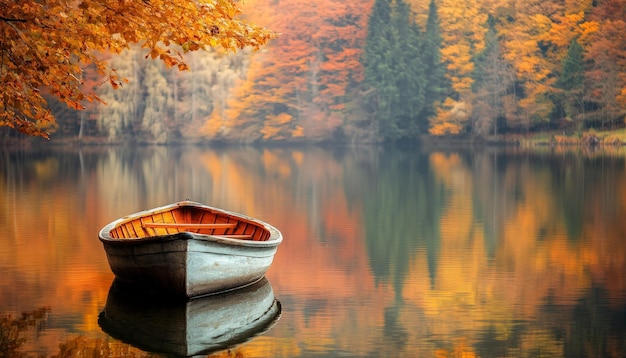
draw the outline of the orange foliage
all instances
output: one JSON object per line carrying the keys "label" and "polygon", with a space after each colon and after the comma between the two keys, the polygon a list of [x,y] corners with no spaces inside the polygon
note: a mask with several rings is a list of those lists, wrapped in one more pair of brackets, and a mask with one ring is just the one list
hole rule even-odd
{"label": "orange foliage", "polygon": [[[617,103],[621,106],[621,107],[626,109],[626,87],[624,87],[616,98]],[[626,120],[625,118],[625,122],[626,124]]]}
{"label": "orange foliage", "polygon": [[[452,0],[442,0],[438,2],[442,34],[441,61],[447,65],[447,71],[446,76],[450,79],[452,88],[457,96],[457,101],[467,107],[471,103],[474,65],[474,57],[485,48],[484,37],[487,30],[487,14],[482,10],[480,1],[476,0],[460,2]],[[458,107],[447,103],[455,100],[449,99],[443,105],[437,108],[438,114],[436,118],[431,120],[430,135],[458,134],[466,127],[469,116],[451,112],[457,111]]]}
{"label": "orange foliage", "polygon": [[552,58],[555,65],[560,65],[560,63],[565,56],[569,45],[574,38],[585,47],[588,43],[591,35],[599,29],[599,24],[594,21],[585,21],[585,15],[582,11],[577,13],[571,13],[564,15],[556,15],[553,20],[545,19],[550,22],[550,29],[539,38],[540,41],[545,41],[554,45],[551,52],[547,53],[547,58]]}
{"label": "orange foliage", "polygon": [[164,0],[114,2],[98,0],[69,1],[53,0],[43,3],[32,0],[18,2],[2,0],[0,4],[2,8],[0,44],[0,79],[3,89],[0,99],[0,126],[7,126],[29,135],[48,137],[47,130],[56,122],[47,104],[46,94],[50,94],[73,109],[84,109],[84,103],[99,99],[93,92],[84,92],[82,66],[92,63],[113,87],[119,87],[124,83],[96,52],[101,51],[117,54],[134,43],[141,43],[147,50],[146,56],[163,61],[168,67],[175,66],[182,71],[188,68],[176,47],[185,52],[214,47],[220,47],[232,50],[249,46],[258,48],[274,37],[273,33],[236,19],[239,12],[236,2],[231,0],[210,1]]}
{"label": "orange foliage", "polygon": [[284,112],[277,115],[278,116],[268,115],[266,118],[263,129],[261,130],[261,134],[263,134],[263,139],[282,140],[288,138],[286,135],[281,133],[281,129],[286,127],[285,125],[291,122],[293,118],[292,116]]}
{"label": "orange foliage", "polygon": [[[287,140],[305,135],[310,138],[325,137],[342,123],[342,117],[336,120],[332,112],[342,112],[347,88],[363,79],[363,69],[359,59],[364,45],[367,16],[371,0],[361,0],[357,3],[332,0],[317,2],[294,0],[276,5],[272,1],[256,0],[253,8],[245,12],[253,19],[274,29],[282,34],[265,52],[253,54],[248,77],[234,93],[228,104],[227,116],[233,127],[242,129],[247,137],[253,140]],[[288,115],[292,121],[274,120]],[[262,136],[255,135],[262,131]]]}
{"label": "orange foliage", "polygon": [[228,130],[226,121],[218,115],[220,109],[215,109],[212,113],[210,117],[205,121],[201,129],[202,134],[210,138],[220,138],[221,135],[227,133]]}
{"label": "orange foliage", "polygon": [[[591,3],[588,1],[563,3],[535,0],[524,2],[512,2],[501,7],[498,11],[502,17],[498,30],[502,37],[503,57],[513,66],[517,78],[524,87],[525,96],[518,101],[519,113],[527,126],[534,122],[547,120],[554,109],[553,94],[559,91],[554,87],[561,69],[562,63],[572,39],[576,39],[585,48],[591,43],[594,34],[600,29],[600,24],[590,18]],[[506,20],[513,17],[514,21]]]}
{"label": "orange foliage", "polygon": [[587,73],[590,96],[602,106],[601,114],[602,120],[612,121],[616,118],[620,118],[626,110],[626,73],[624,69],[626,65],[626,35],[623,30],[626,26],[624,15],[626,8],[626,3],[621,0],[607,0],[600,3],[592,9],[590,19],[598,26],[598,30],[591,33],[588,41],[587,58],[591,63],[591,69]]}
{"label": "orange foliage", "polygon": [[430,120],[430,124],[429,133],[434,136],[453,135],[461,133],[465,127],[465,123],[469,118],[470,113],[466,103],[454,101],[450,98],[447,98],[443,105],[437,108],[437,116]]}

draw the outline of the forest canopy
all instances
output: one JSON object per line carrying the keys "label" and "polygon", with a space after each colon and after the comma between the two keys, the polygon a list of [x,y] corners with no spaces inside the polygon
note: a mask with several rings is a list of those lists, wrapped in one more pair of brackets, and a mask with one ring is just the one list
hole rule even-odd
{"label": "forest canopy", "polygon": [[[84,99],[69,106],[87,110],[75,111],[57,101],[46,103],[58,120],[56,129],[30,112],[26,124],[37,123],[61,137],[112,142],[177,143],[337,142],[362,143],[393,141],[418,141],[425,136],[498,139],[507,134],[515,138],[543,131],[575,137],[591,129],[618,131],[626,125],[626,0],[498,0],[429,0],[317,0],[249,0],[237,3],[246,19],[282,34],[260,51],[241,51],[225,54],[219,51],[183,53],[195,49],[198,40],[177,43],[173,30],[191,36],[178,27],[189,14],[177,5],[160,4],[163,10],[181,13],[170,17],[151,10],[156,1],[117,1],[130,9],[149,9],[152,22],[145,23],[145,35],[156,34],[153,41],[131,46],[130,39],[98,53],[110,53],[112,70],[103,74],[113,86],[99,86],[102,69],[92,65],[72,75],[82,74]],[[239,47],[239,34],[243,33],[255,48],[272,36],[255,26],[249,32],[234,30],[227,34],[226,26],[207,19],[203,31],[213,33],[204,38],[206,46]],[[134,38],[125,32],[126,23],[140,22],[125,13],[100,8],[100,15],[125,19],[122,28],[106,28],[109,33]],[[7,46],[16,29],[25,22],[1,20]],[[59,93],[32,85],[32,92],[48,98]],[[10,104],[25,110],[34,108],[20,98]],[[227,11],[210,12],[225,21],[234,17]],[[2,74],[5,81],[13,79],[8,74],[5,53]],[[107,104],[88,102],[91,92]],[[185,68],[188,63],[191,71],[172,71],[168,66]],[[143,61],[146,54],[164,61]],[[27,92],[12,90],[16,97]],[[213,6],[225,6],[229,3],[216,2]],[[74,66],[77,57],[69,57]]]}
{"label": "forest canopy", "polygon": [[[200,58],[194,54],[192,71],[179,73],[156,67],[149,61],[140,61],[139,49],[131,49],[122,65],[126,76],[139,78],[136,87],[113,91],[107,85],[102,96],[109,105],[97,105],[86,121],[89,134],[111,141],[230,143],[283,142],[346,142],[417,141],[424,136],[482,138],[523,135],[546,131],[575,135],[591,128],[602,130],[623,128],[626,111],[626,32],[626,0],[569,1],[551,0],[470,0],[461,2],[454,0],[356,0],[348,2],[340,0],[282,0],[246,0],[241,11],[253,21],[282,34],[261,51],[250,54],[242,52],[228,58],[216,53]],[[79,121],[68,122],[68,136],[79,132]]]}
{"label": "forest canopy", "polygon": [[[215,47],[232,50],[250,47],[257,49],[276,36],[273,32],[239,19],[240,10],[235,0],[42,0],[0,0],[0,94],[0,127],[7,126],[28,135],[48,137],[48,131],[55,128],[56,122],[48,103],[53,98],[76,110],[83,109],[88,102],[99,101],[95,88],[106,81],[116,89],[126,82],[106,61],[108,56],[119,53],[133,44],[140,44],[147,57],[160,60],[167,66],[184,70],[188,68],[182,53]],[[91,83],[86,83],[85,68],[89,68],[100,76]]]}

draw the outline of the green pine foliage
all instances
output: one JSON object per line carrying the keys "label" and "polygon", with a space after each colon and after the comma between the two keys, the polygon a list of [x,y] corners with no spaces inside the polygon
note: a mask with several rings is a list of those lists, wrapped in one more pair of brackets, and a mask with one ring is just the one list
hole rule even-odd
{"label": "green pine foliage", "polygon": [[434,0],[430,1],[429,10],[424,38],[421,51],[421,61],[424,68],[425,80],[427,88],[425,95],[425,105],[419,116],[420,129],[424,132],[428,130],[429,121],[428,120],[436,114],[436,105],[444,100],[451,89],[449,81],[445,76],[446,72],[446,67],[441,61],[441,50],[442,40],[439,17],[437,11],[437,7]]}
{"label": "green pine foliage", "polygon": [[558,96],[564,111],[565,117],[570,120],[576,120],[578,123],[577,128],[581,129],[583,125],[582,121],[577,118],[584,110],[583,90],[584,80],[584,59],[583,48],[576,39],[571,41],[567,54],[562,63],[562,71],[556,83],[557,87],[564,91]]}
{"label": "green pine foliage", "polygon": [[567,91],[578,90],[582,89],[584,76],[584,62],[583,49],[577,40],[572,40],[568,49],[567,55],[564,59],[562,65],[562,72],[557,81],[557,86],[562,89]]}
{"label": "green pine foliage", "polygon": [[372,116],[377,123],[380,136],[386,141],[391,141],[416,138],[425,128],[421,128],[420,117],[424,112],[426,105],[427,79],[422,54],[423,48],[422,43],[424,36],[416,24],[409,5],[402,0],[376,0],[370,16],[364,56],[365,78],[365,85],[374,90],[369,92],[372,97]]}
{"label": "green pine foliage", "polygon": [[391,55],[390,50],[392,46],[393,36],[390,25],[391,21],[391,0],[376,0],[373,7],[369,18],[368,29],[364,54],[364,74],[366,86],[373,88],[376,91],[368,91],[371,95],[372,109],[374,118],[379,124],[379,128],[385,127],[380,122],[380,118],[387,117],[390,110],[390,99],[393,95],[395,87],[393,83],[393,75],[391,67]]}
{"label": "green pine foliage", "polygon": [[394,67],[396,74],[396,84],[398,91],[397,101],[394,105],[395,110],[394,115],[397,119],[397,126],[404,132],[398,137],[416,138],[420,133],[418,123],[418,116],[424,107],[426,87],[424,69],[421,63],[421,41],[422,33],[413,20],[414,16],[408,4],[402,0],[396,0],[396,7],[394,12],[398,37],[395,49],[397,55],[393,57],[397,61]]}

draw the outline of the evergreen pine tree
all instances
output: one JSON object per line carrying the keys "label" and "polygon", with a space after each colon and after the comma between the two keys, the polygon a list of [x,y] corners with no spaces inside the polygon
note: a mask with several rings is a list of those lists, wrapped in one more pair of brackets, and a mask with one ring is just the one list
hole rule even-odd
{"label": "evergreen pine tree", "polygon": [[584,70],[583,62],[584,58],[583,53],[583,49],[576,39],[571,41],[567,54],[562,63],[562,72],[557,81],[557,86],[562,89],[568,91],[579,90],[583,88]]}
{"label": "evergreen pine tree", "polygon": [[419,132],[419,127],[416,121],[424,106],[425,86],[423,66],[420,60],[420,32],[412,18],[409,5],[403,0],[396,0],[394,4],[388,0],[376,0],[369,20],[367,41],[364,54],[365,84],[374,90],[373,94],[375,111],[374,118],[378,124],[378,130],[384,140],[395,140],[405,137],[415,137]]}
{"label": "evergreen pine tree", "polygon": [[393,95],[395,85],[393,85],[393,75],[390,63],[391,58],[392,35],[390,24],[391,20],[391,0],[376,0],[373,7],[369,18],[368,27],[368,31],[364,53],[364,68],[365,84],[376,91],[373,92],[373,98],[374,117],[379,123],[380,129],[380,120],[389,116],[390,104],[390,99]]}
{"label": "evergreen pine tree", "polygon": [[442,40],[439,17],[437,11],[437,7],[434,0],[430,1],[429,10],[427,22],[421,54],[421,59],[424,69],[426,88],[425,97],[424,101],[425,105],[419,116],[420,129],[424,131],[428,128],[429,118],[433,117],[436,113],[436,103],[443,102],[450,89],[450,84],[448,80],[445,76],[446,70],[445,66],[441,61],[441,50]]}
{"label": "evergreen pine tree", "polygon": [[[562,72],[555,85],[564,91],[562,94],[561,99],[565,112],[566,118],[573,119],[584,110],[583,95],[584,73],[584,58],[583,49],[576,39],[571,41],[567,54],[562,63]],[[581,129],[583,123],[578,123],[578,129]]]}
{"label": "evergreen pine tree", "polygon": [[397,110],[396,114],[398,126],[401,131],[399,137],[414,138],[418,136],[420,132],[417,117],[424,107],[425,94],[426,86],[424,72],[420,51],[422,35],[413,18],[410,7],[404,0],[397,0],[394,15],[396,32],[398,36],[396,43],[398,43],[396,60],[398,65],[395,69],[397,89],[399,93],[397,103],[393,104]]}

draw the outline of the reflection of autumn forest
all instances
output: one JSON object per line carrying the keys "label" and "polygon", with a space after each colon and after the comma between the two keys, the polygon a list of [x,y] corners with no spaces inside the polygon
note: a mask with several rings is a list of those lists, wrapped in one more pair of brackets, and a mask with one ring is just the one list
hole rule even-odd
{"label": "reflection of autumn forest", "polygon": [[506,0],[434,1],[398,0],[318,1],[287,0],[281,1],[251,0],[244,3],[244,13],[252,20],[283,34],[258,53],[225,54],[216,52],[191,54],[188,58],[191,72],[168,71],[158,62],[144,59],[144,53],[137,48],[111,60],[119,75],[131,80],[118,91],[103,85],[96,90],[108,104],[89,108],[85,113],[68,112],[60,105],[55,108],[59,123],[58,136],[96,135],[109,140],[233,142],[282,141],[368,141],[410,139],[426,134],[436,136],[469,134],[479,136],[507,133],[526,133],[553,129],[577,131],[589,127],[611,129],[622,125],[626,109],[626,2],[622,0],[578,1],[535,0],[529,1]]}
{"label": "reflection of autumn forest", "polygon": [[[622,154],[515,153],[487,152],[472,154],[382,151],[372,148],[353,150],[232,149],[221,151],[161,147],[130,150],[103,148],[77,153],[41,152],[25,156],[5,153],[0,160],[0,225],[9,236],[0,241],[0,252],[16,252],[0,260],[0,271],[9,273],[0,281],[0,306],[18,320],[20,313],[47,306],[45,314],[67,323],[40,327],[47,334],[35,335],[11,325],[11,319],[3,318],[0,334],[19,349],[32,347],[32,339],[41,336],[37,348],[62,357],[73,357],[82,349],[105,352],[134,351],[117,341],[102,336],[96,323],[112,278],[94,234],[101,225],[120,215],[187,196],[267,220],[280,228],[286,238],[267,276],[287,312],[273,329],[236,350],[243,357],[324,355],[329,352],[347,352],[355,356],[534,356],[537,351],[547,356],[620,357],[626,350],[626,328],[623,321],[626,286],[626,226],[622,225],[626,206],[626,191],[623,185],[626,164]],[[14,286],[36,294],[21,299]],[[28,338],[25,342],[14,340],[18,336]],[[82,306],[79,316],[72,310]]]}

